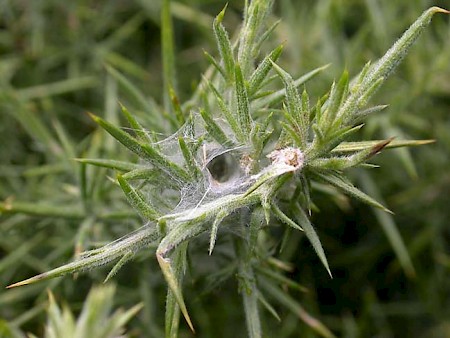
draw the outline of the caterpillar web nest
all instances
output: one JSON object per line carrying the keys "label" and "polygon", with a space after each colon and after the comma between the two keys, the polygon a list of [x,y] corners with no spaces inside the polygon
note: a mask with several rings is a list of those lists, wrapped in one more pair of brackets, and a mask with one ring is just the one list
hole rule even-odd
{"label": "caterpillar web nest", "polygon": [[249,169],[249,161],[255,161],[249,157],[251,146],[239,145],[225,121],[221,119],[215,119],[230,140],[227,144],[220,144],[210,137],[203,121],[199,114],[194,113],[188,122],[174,134],[152,145],[169,159],[180,166],[186,167],[185,160],[179,146],[178,139],[182,137],[190,149],[194,151],[196,164],[200,174],[191,182],[185,183],[166,171],[165,175],[168,181],[161,192],[161,184],[140,186],[148,201],[156,208],[167,213],[179,214],[192,212],[225,196],[243,194],[259,178],[264,175],[277,176],[290,171],[295,171],[303,167],[304,155],[299,149],[291,147],[271,151],[268,155],[258,159],[258,167],[264,168],[256,173],[251,173]]}

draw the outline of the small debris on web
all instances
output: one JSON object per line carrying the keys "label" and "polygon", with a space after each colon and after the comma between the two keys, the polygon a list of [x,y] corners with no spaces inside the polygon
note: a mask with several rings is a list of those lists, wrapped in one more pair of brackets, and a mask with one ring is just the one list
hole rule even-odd
{"label": "small debris on web", "polygon": [[243,154],[240,160],[240,165],[246,175],[249,175],[252,170],[255,160],[252,158],[251,158],[249,154]]}
{"label": "small debris on web", "polygon": [[280,166],[281,167],[286,166],[288,171],[295,171],[303,167],[304,161],[304,154],[300,149],[292,147],[286,147],[286,148],[275,150],[268,154],[267,157],[272,161],[272,165]]}

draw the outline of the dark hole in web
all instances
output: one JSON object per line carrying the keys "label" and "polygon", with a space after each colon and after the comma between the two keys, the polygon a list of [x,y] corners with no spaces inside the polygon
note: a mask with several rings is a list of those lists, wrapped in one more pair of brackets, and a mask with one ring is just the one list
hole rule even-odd
{"label": "dark hole in web", "polygon": [[208,163],[207,168],[212,178],[216,181],[220,183],[224,183],[228,181],[238,175],[240,171],[239,168],[239,164],[237,160],[234,156],[229,153],[224,153],[214,158]]}

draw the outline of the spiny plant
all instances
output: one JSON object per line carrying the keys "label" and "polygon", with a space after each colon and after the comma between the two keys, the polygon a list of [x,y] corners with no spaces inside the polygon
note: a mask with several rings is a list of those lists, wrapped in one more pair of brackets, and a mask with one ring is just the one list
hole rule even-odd
{"label": "spiny plant", "polygon": [[[123,337],[129,337],[125,332],[124,326],[142,309],[143,305],[139,303],[126,311],[119,309],[113,312],[114,297],[116,289],[113,285],[106,285],[92,288],[87,297],[77,318],[76,318],[67,305],[59,306],[54,296],[51,292],[48,293],[47,318],[44,333],[41,337],[50,338],[58,338],[65,337],[69,338],[86,337],[102,337],[106,338]],[[30,333],[26,334],[15,328],[10,327],[7,322],[0,322],[0,333],[2,337],[21,338],[27,337],[32,338],[37,337]]]}
{"label": "spiny plant", "polygon": [[[305,83],[325,70],[325,65],[295,79],[276,63],[282,53],[282,44],[260,58],[262,45],[277,26],[265,27],[273,0],[255,0],[246,3],[242,27],[236,39],[230,39],[222,23],[226,8],[214,19],[213,29],[219,52],[218,58],[204,52],[211,65],[191,99],[181,105],[176,94],[169,1],[164,1],[162,9],[165,89],[167,93],[164,112],[156,112],[149,119],[150,125],[144,126],[122,105],[122,113],[132,128],[130,133],[91,113],[92,119],[139,158],[140,163],[94,158],[77,160],[83,163],[114,169],[118,172],[114,181],[123,191],[129,202],[142,217],[144,225],[135,231],[102,247],[83,252],[77,260],[55,269],[9,286],[14,287],[94,268],[117,260],[104,281],[109,279],[140,250],[157,245],[156,257],[168,286],[166,309],[166,337],[177,336],[180,313],[194,332],[194,327],[182,294],[182,283],[187,264],[188,244],[203,233],[210,237],[208,250],[211,255],[221,235],[230,234],[234,261],[226,272],[226,277],[237,276],[244,307],[249,337],[262,337],[259,309],[260,304],[276,317],[276,312],[266,299],[266,294],[300,314],[302,319],[322,336],[333,337],[331,331],[318,321],[308,316],[300,306],[282,290],[281,285],[297,288],[301,286],[284,276],[283,269],[285,265],[274,257],[277,248],[281,250],[292,229],[304,232],[328,273],[332,275],[324,250],[310,219],[314,205],[310,191],[312,182],[324,182],[370,205],[389,212],[385,207],[353,185],[345,175],[347,169],[358,166],[373,167],[366,162],[385,148],[420,145],[431,141],[381,140],[349,142],[362,127],[365,118],[384,109],[384,105],[368,106],[369,101],[401,61],[435,13],[450,13],[436,6],[426,10],[386,53],[383,57],[373,64],[369,62],[352,81],[347,71],[312,105]],[[161,140],[150,130],[164,130],[178,128],[171,136]],[[286,225],[284,240],[280,244],[273,230]],[[114,70],[110,69],[112,76],[121,77]],[[276,87],[280,80],[284,87]]]}
{"label": "spiny plant", "polygon": [[128,335],[123,335],[124,331],[123,327],[142,307],[141,303],[126,311],[118,310],[111,314],[115,290],[111,284],[110,286],[105,286],[93,288],[90,292],[76,321],[74,316],[67,307],[60,308],[57,303],[52,293],[49,293],[49,304],[47,312],[47,322],[44,337],[49,338],[68,337],[106,337],[125,337]]}

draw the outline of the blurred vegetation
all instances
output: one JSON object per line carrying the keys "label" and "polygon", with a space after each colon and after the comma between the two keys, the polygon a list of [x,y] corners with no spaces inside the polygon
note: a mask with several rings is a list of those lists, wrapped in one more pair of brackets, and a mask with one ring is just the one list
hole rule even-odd
{"label": "blurred vegetation", "polygon": [[[130,159],[130,154],[93,124],[85,112],[90,111],[119,124],[118,99],[150,126],[154,125],[147,113],[164,102],[160,37],[160,1],[61,1],[3,0],[0,4],[0,197],[0,281],[3,286],[63,264],[91,245],[114,239],[142,225],[119,191],[108,179],[112,172],[78,163],[72,159],[82,157]],[[371,118],[361,132],[367,138],[436,139],[435,144],[412,149],[385,152],[375,160],[382,167],[364,172],[352,171],[355,183],[387,205],[396,216],[381,213],[353,201],[326,186],[315,186],[314,200],[320,212],[314,213],[313,220],[327,254],[334,277],[331,281],[304,237],[295,233],[279,258],[293,263],[288,276],[308,288],[308,293],[293,293],[308,313],[324,322],[339,337],[450,337],[450,232],[449,228],[450,154],[450,26],[446,17],[437,16],[400,67],[373,100],[378,104],[390,104],[384,112]],[[445,1],[357,1],[327,0],[311,1],[277,0],[273,20],[282,19],[266,49],[285,41],[285,48],[279,63],[295,76],[331,62],[330,68],[307,85],[309,93],[323,94],[345,67],[353,77],[368,60],[376,60],[425,9],[433,5],[448,6]],[[185,294],[200,337],[229,337],[242,335],[246,330],[241,301],[233,281],[218,285],[211,283],[221,278],[214,275],[217,260],[206,254],[207,240],[191,247],[191,268]],[[47,288],[77,314],[92,285],[102,282],[108,271],[100,268],[89,273],[0,292],[0,336],[15,337],[27,332],[43,337],[46,320]],[[183,101],[189,97],[208,64],[202,49],[216,55],[211,29],[213,18],[225,4],[220,1],[173,1],[177,79],[177,92]],[[130,308],[142,302],[144,307],[126,326],[134,336],[163,337],[166,286],[152,253],[141,254],[115,277],[114,307]],[[315,333],[298,319],[302,308],[289,312],[279,308],[280,323],[269,314],[263,324],[268,337],[314,337]],[[232,33],[240,22],[242,1],[230,1],[224,24]],[[170,125],[152,129],[156,134],[170,135]],[[180,337],[188,337],[192,334],[182,324]],[[146,96],[135,93],[129,83],[140,89]],[[398,233],[406,245],[402,250]]]}

